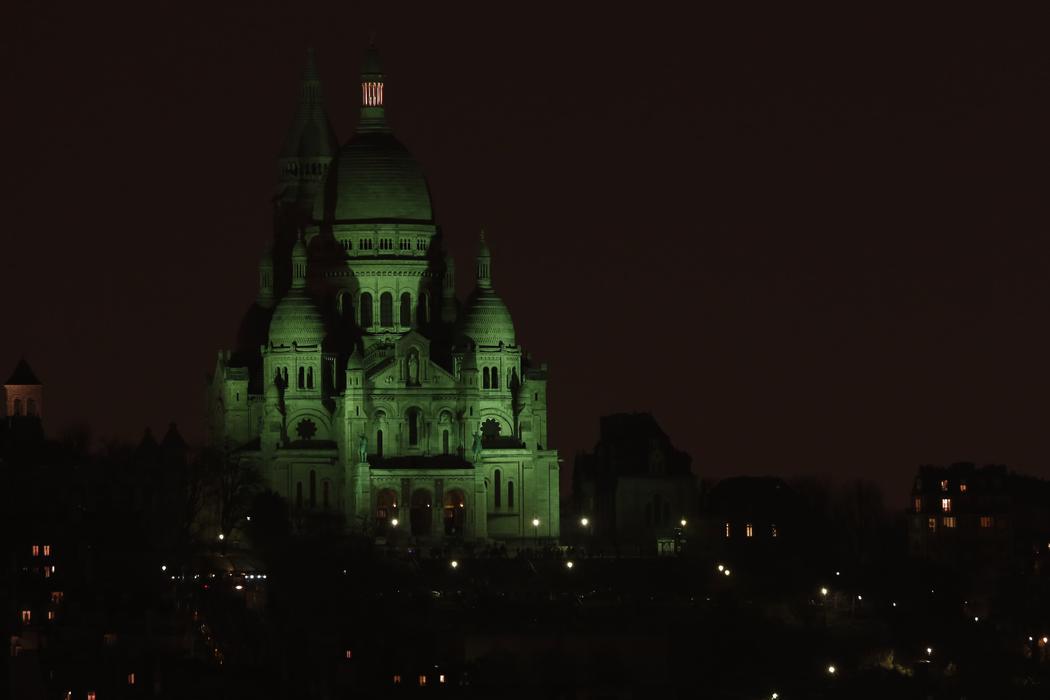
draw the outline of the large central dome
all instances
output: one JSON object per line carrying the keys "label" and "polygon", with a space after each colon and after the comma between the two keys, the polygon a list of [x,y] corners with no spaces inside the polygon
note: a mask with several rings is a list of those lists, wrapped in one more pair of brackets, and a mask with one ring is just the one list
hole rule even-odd
{"label": "large central dome", "polygon": [[402,221],[431,223],[433,219],[429,190],[421,168],[404,146],[388,131],[361,132],[339,150],[329,169],[322,194],[315,203],[314,220],[330,223],[372,221]]}

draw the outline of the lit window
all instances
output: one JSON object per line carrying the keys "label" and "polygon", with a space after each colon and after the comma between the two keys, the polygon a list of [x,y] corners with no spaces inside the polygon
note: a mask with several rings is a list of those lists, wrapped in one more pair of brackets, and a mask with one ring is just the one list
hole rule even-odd
{"label": "lit window", "polygon": [[51,555],[51,549],[50,545],[43,545],[43,556],[47,557]]}
{"label": "lit window", "polygon": [[724,528],[725,533],[725,537],[729,539],[731,531],[730,528],[730,523],[727,521]]}
{"label": "lit window", "polygon": [[952,504],[950,498],[942,498],[942,511],[945,513],[950,513],[952,509]]}
{"label": "lit window", "polygon": [[990,516],[980,516],[980,528],[991,528],[993,525],[993,518]]}
{"label": "lit window", "polygon": [[943,523],[945,528],[954,529],[956,526],[956,518],[953,516],[945,516],[943,519]]}
{"label": "lit window", "polygon": [[427,684],[427,676],[425,675],[420,675],[418,679],[418,683],[420,687],[425,687]]}
{"label": "lit window", "polygon": [[127,677],[127,681],[128,685],[135,685],[135,673],[134,672],[130,673],[129,673]]}
{"label": "lit window", "polygon": [[966,483],[960,483],[959,487],[959,491],[962,493],[966,493],[968,488]]}
{"label": "lit window", "polygon": [[26,609],[21,611],[21,619],[23,623],[27,623],[31,622],[31,610]]}
{"label": "lit window", "polygon": [[50,610],[49,610],[47,614],[47,618],[49,621],[53,621],[55,619],[55,615],[54,611]]}
{"label": "lit window", "polygon": [[96,693],[93,691],[89,691],[87,694],[87,700],[96,700]]}
{"label": "lit window", "polygon": [[446,679],[444,674],[440,674],[439,677],[439,683],[440,683],[444,684]]}
{"label": "lit window", "polygon": [[751,523],[747,523],[746,526],[746,537],[749,538],[753,537],[753,527]]}
{"label": "lit window", "polygon": [[394,674],[392,680],[395,685],[399,685],[401,682],[401,676],[398,674]]}
{"label": "lit window", "polygon": [[942,492],[947,492],[949,489],[949,481],[947,480],[941,480],[940,484]]}
{"label": "lit window", "polygon": [[936,518],[931,517],[929,518],[928,519],[928,528],[931,532],[936,530]]}
{"label": "lit window", "polygon": [[32,545],[32,556],[36,557],[40,556],[40,547],[37,545]]}
{"label": "lit window", "polygon": [[347,649],[345,653],[345,658],[348,660],[352,659],[352,651],[351,649]]}
{"label": "lit window", "polygon": [[64,597],[64,593],[61,591],[52,591],[50,597],[52,603],[61,603]]}
{"label": "lit window", "polygon": [[922,500],[919,496],[914,499],[914,511],[917,513],[922,511]]}
{"label": "lit window", "polygon": [[771,536],[775,539],[778,535],[778,530],[776,524],[772,524],[771,527]]}

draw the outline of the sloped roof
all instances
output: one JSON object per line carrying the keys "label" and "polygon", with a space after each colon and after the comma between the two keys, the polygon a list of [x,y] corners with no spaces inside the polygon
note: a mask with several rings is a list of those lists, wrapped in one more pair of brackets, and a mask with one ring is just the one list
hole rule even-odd
{"label": "sloped roof", "polygon": [[42,384],[23,357],[19,362],[12,374],[5,383],[7,385],[42,385]]}

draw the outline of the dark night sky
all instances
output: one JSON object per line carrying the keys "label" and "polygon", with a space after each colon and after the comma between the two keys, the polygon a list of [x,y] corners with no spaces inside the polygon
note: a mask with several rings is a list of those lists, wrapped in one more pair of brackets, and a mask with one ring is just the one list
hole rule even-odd
{"label": "dark night sky", "polygon": [[900,503],[916,464],[928,462],[1000,462],[1050,477],[1050,331],[1050,214],[1050,48],[1035,17],[838,13],[834,11],[698,9],[690,16],[652,2],[613,12],[608,2],[574,9],[567,4],[397,4],[236,2],[44,3],[20,1],[6,8],[1,46],[7,166],[0,169],[3,204],[0,370],[7,372],[24,353],[47,385],[48,426],[56,435],[75,422],[89,422],[98,437],[137,438],[147,423],[157,432],[175,419],[190,439],[202,437],[204,377],[255,295],[257,259],[269,234],[275,156],[293,114],[306,46],[315,45],[329,109],[342,141],[356,123],[358,62],[372,30],[385,61],[390,122],[427,171],[437,212],[456,257],[463,296],[480,225],[490,232],[496,286],[513,312],[519,337],[536,357],[552,364],[552,437],[567,459],[596,440],[598,415],[619,410],[651,410],[702,475],[835,473],[876,479]]}

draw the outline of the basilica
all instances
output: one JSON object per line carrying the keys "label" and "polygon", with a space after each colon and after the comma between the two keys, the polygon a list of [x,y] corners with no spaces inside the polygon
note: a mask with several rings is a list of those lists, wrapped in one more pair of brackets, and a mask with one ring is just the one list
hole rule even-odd
{"label": "basilica", "polygon": [[221,351],[208,385],[209,440],[233,459],[257,465],[269,487],[287,499],[293,514],[335,516],[349,529],[367,534],[410,536],[419,541],[497,541],[526,544],[555,541],[559,534],[559,458],[547,442],[547,365],[535,363],[519,344],[510,313],[493,286],[495,267],[482,232],[478,244],[472,295],[462,304],[455,295],[454,266],[433,213],[427,182],[419,164],[391,132],[385,117],[385,77],[376,50],[368,49],[361,71],[361,110],[356,134],[340,146],[327,115],[312,54],[307,59],[298,109],[278,158],[273,233],[260,259],[258,296],[241,321],[235,348]]}

